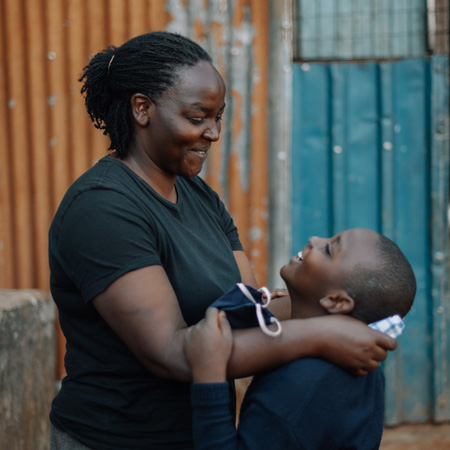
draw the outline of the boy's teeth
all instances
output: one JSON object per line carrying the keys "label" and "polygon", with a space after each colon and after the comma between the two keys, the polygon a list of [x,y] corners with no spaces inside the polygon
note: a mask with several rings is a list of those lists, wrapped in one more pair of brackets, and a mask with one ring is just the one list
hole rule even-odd
{"label": "boy's teeth", "polygon": [[298,256],[298,258],[301,262],[303,260],[303,256],[302,251],[300,251],[297,256]]}

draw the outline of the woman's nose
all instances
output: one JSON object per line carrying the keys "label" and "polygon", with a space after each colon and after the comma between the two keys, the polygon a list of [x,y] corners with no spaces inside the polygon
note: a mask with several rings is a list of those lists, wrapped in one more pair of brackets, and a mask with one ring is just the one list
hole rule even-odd
{"label": "woman's nose", "polygon": [[220,130],[220,125],[219,123],[215,123],[209,127],[204,131],[203,136],[205,138],[213,142],[215,142],[219,140],[221,128]]}

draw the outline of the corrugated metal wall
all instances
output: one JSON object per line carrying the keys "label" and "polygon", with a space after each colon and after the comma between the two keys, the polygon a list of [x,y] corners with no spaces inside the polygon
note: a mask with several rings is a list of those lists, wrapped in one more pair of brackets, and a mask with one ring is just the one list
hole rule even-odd
{"label": "corrugated metal wall", "polygon": [[17,288],[33,287],[48,288],[46,235],[51,218],[63,194],[71,182],[105,153],[107,142],[100,132],[94,129],[86,114],[77,79],[89,56],[110,44],[119,45],[132,36],[152,30],[165,29],[185,34],[194,38],[209,50],[228,85],[226,117],[220,145],[211,156],[204,175],[228,204],[238,223],[243,240],[261,283],[265,283],[267,254],[265,248],[267,205],[267,144],[266,121],[267,95],[267,11],[261,2],[251,1],[101,0],[29,0],[22,2],[15,0],[1,0],[0,7],[0,122],[2,141],[0,148],[0,287]]}
{"label": "corrugated metal wall", "polygon": [[0,288],[48,288],[47,233],[52,216],[63,194],[72,181],[105,153],[106,141],[100,132],[94,129],[86,114],[77,79],[89,56],[109,44],[117,44],[134,35],[153,28],[162,28],[169,18],[161,1],[133,1],[133,8],[128,1],[0,0],[0,134],[2,138],[0,148]]}
{"label": "corrugated metal wall", "polygon": [[0,0],[0,288],[33,288],[48,289],[47,232],[53,215],[67,187],[107,151],[108,141],[91,123],[85,111],[78,78],[89,57],[109,45],[119,45],[131,37],[148,31],[165,29],[191,36],[209,51],[227,83],[227,105],[221,141],[212,152],[203,175],[225,200],[238,225],[242,240],[260,284],[266,284],[267,268],[267,111],[268,1],[240,0]]}

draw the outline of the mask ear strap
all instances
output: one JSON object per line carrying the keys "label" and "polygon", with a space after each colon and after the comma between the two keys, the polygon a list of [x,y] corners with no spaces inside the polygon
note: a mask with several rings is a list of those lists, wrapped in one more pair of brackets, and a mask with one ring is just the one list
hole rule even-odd
{"label": "mask ear strap", "polygon": [[257,317],[260,327],[264,333],[268,335],[273,337],[277,336],[281,334],[282,330],[280,322],[276,318],[272,316],[270,319],[271,323],[275,323],[277,327],[278,328],[274,331],[271,330],[267,327],[262,310],[264,306],[258,303],[256,305],[256,311]]}
{"label": "mask ear strap", "polygon": [[246,297],[248,299],[253,303],[256,305],[257,303],[248,289],[245,284],[241,283],[237,283],[237,285],[242,292]]}
{"label": "mask ear strap", "polygon": [[267,299],[266,303],[262,306],[265,308],[270,304],[272,295],[270,291],[267,287],[260,287],[262,288],[258,289],[259,292],[263,292],[265,295]]}
{"label": "mask ear strap", "polygon": [[274,337],[279,335],[282,331],[281,325],[279,321],[275,317],[271,317],[270,322],[276,324],[277,328],[274,332],[267,327],[263,313],[263,308],[267,308],[270,302],[271,298],[271,293],[265,286],[259,290],[262,291],[266,294],[267,298],[266,304],[261,305],[260,303],[256,302],[251,293],[243,283],[237,283],[237,285],[242,292],[251,302],[255,304],[256,310],[257,319],[261,329],[266,334]]}

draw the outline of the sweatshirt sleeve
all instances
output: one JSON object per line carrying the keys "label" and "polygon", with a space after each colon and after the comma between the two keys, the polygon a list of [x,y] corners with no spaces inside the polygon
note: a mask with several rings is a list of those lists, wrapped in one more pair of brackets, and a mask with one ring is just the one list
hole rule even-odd
{"label": "sweatshirt sleeve", "polygon": [[230,397],[228,383],[193,383],[191,386],[191,402],[193,410],[193,431],[195,450],[216,450],[219,448],[222,450],[234,450],[239,449],[236,429],[233,420],[233,416],[230,409]]}
{"label": "sweatshirt sleeve", "polygon": [[195,450],[252,450],[286,448],[294,448],[300,450],[304,448],[296,439],[288,425],[265,409],[254,405],[250,414],[246,414],[246,419],[236,431],[233,416],[230,409],[229,391],[227,383],[193,383],[191,387],[191,401],[193,409],[193,431]]}

